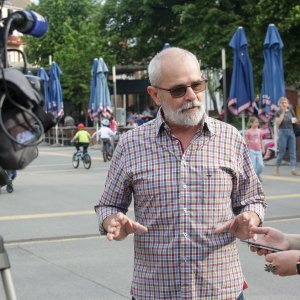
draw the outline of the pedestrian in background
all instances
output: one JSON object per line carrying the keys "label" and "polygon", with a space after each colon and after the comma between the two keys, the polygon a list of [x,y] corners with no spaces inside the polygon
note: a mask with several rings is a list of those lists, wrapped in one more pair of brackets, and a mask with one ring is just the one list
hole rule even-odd
{"label": "pedestrian in background", "polygon": [[255,172],[259,178],[260,182],[262,180],[260,176],[263,170],[264,164],[263,159],[264,149],[263,140],[263,136],[262,131],[258,128],[259,126],[259,119],[256,117],[250,117],[247,126],[248,128],[245,133],[245,137],[248,148],[249,148],[250,156]]}
{"label": "pedestrian in background", "polygon": [[110,121],[109,126],[109,127],[114,133],[117,132],[118,124],[114,117],[114,115],[112,114],[109,120]]}
{"label": "pedestrian in background", "polygon": [[[236,239],[250,239],[249,228],[253,225],[259,225],[263,221],[265,204],[263,189],[252,167],[247,146],[243,138],[233,126],[209,117],[205,114],[205,97],[206,81],[200,69],[198,60],[191,52],[175,47],[162,50],[152,59],[148,68],[149,77],[151,84],[147,89],[154,102],[161,107],[155,119],[123,134],[120,139],[111,163],[103,194],[95,208],[98,218],[100,233],[106,235],[109,240],[122,240],[134,232],[134,271],[131,292],[133,299],[243,299],[243,290],[246,286],[238,254]],[[134,202],[135,221],[126,215],[133,197]]]}
{"label": "pedestrian in background", "polygon": [[277,155],[275,173],[279,177],[280,173],[279,169],[281,165],[282,160],[288,148],[291,170],[291,174],[295,176],[298,175],[296,169],[297,165],[296,158],[296,139],[295,134],[293,128],[293,123],[295,123],[294,113],[292,109],[289,104],[289,100],[285,97],[281,97],[279,100],[279,110],[276,114],[275,122],[278,127],[279,139],[278,137],[279,150]]}

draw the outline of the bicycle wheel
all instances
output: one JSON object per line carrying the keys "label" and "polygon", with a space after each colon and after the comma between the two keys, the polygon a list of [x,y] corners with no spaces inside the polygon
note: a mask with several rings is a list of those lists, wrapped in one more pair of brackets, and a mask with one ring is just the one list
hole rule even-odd
{"label": "bicycle wheel", "polygon": [[103,157],[103,161],[106,162],[107,160],[107,154],[106,149],[103,149],[103,153],[102,151]]}
{"label": "bicycle wheel", "polygon": [[76,152],[75,154],[74,152],[72,159],[72,164],[74,168],[78,168],[79,164],[79,159]]}
{"label": "bicycle wheel", "polygon": [[14,189],[13,188],[12,182],[10,179],[7,184],[7,185],[6,189],[8,193],[12,193]]}
{"label": "bicycle wheel", "polygon": [[88,169],[91,167],[91,158],[89,154],[87,153],[86,153],[83,158],[83,163],[85,168]]}
{"label": "bicycle wheel", "polygon": [[108,149],[107,155],[107,159],[109,162],[112,158],[113,154],[113,148],[111,145]]}

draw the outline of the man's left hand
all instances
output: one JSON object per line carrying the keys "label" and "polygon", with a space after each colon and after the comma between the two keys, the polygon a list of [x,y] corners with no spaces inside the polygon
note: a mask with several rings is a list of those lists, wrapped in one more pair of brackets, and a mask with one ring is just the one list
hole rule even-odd
{"label": "man's left hand", "polygon": [[214,232],[214,233],[219,234],[224,232],[228,232],[233,234],[238,238],[242,240],[251,238],[255,240],[256,240],[256,234],[250,232],[251,227],[255,225],[257,227],[260,222],[259,218],[257,214],[253,212],[245,212],[228,221],[227,222],[218,224]]}

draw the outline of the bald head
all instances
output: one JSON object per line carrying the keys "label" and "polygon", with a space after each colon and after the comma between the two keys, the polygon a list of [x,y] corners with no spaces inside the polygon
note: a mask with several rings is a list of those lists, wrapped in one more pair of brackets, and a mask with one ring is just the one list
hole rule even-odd
{"label": "bald head", "polygon": [[199,70],[200,70],[200,66],[198,61],[195,55],[192,53],[184,49],[176,47],[171,47],[166,49],[165,49],[155,55],[151,61],[148,67],[149,80],[150,80],[151,85],[158,85],[162,82],[163,78],[163,71],[164,67],[173,66],[179,61],[192,60],[199,66]]}

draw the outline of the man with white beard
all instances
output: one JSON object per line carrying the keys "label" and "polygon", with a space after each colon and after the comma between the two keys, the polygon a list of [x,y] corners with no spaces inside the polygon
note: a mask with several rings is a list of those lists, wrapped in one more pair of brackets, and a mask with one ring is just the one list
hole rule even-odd
{"label": "man with white beard", "polygon": [[[262,224],[266,205],[261,185],[253,169],[247,147],[242,137],[234,127],[207,116],[204,108],[206,83],[197,59],[192,53],[180,48],[173,47],[163,50],[152,59],[148,68],[150,84],[147,90],[155,103],[160,106],[156,119],[145,124],[122,135],[112,160],[103,194],[95,208],[98,217],[100,233],[107,235],[108,240],[122,240],[134,232],[134,271],[131,291],[132,299],[240,299],[244,299],[243,290],[247,286],[242,272],[237,250],[236,238],[247,239],[254,236],[249,234],[251,226]],[[133,196],[134,202],[135,221],[126,215]]]}

